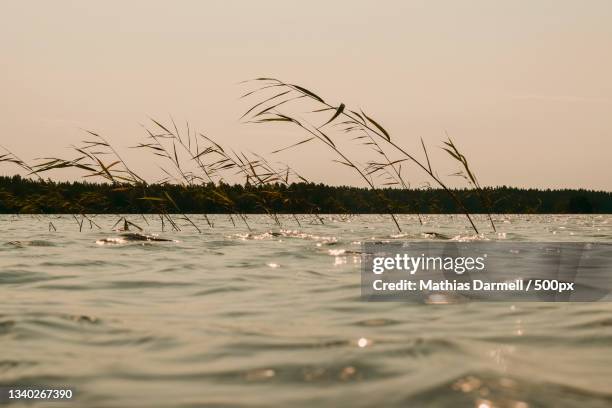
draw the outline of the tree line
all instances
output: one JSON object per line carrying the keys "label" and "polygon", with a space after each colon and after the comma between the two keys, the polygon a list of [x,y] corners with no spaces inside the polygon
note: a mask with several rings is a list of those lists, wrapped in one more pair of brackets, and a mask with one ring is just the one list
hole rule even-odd
{"label": "tree line", "polygon": [[[312,213],[326,214],[409,213],[429,214],[461,212],[454,200],[442,189],[411,189],[389,188],[376,189],[347,186],[335,186],[303,182],[287,184],[278,183],[264,184],[207,184],[190,186],[174,184],[144,184],[139,185],[79,182],[60,182],[49,180],[34,180],[17,176],[0,176],[0,213],[161,213],[275,213],[281,214]],[[485,187],[480,192],[474,189],[453,189],[470,213],[612,213],[612,192],[564,189],[555,190],[522,189],[503,186],[493,188]],[[487,200],[480,199],[482,194],[486,194]]]}

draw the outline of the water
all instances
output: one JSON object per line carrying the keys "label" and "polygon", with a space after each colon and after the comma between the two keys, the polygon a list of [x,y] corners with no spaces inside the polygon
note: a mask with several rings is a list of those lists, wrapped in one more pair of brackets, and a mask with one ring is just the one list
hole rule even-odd
{"label": "water", "polygon": [[[400,216],[406,231],[398,235],[386,216],[326,217],[324,226],[303,217],[300,227],[289,217],[284,218],[284,228],[274,227],[265,216],[250,217],[251,233],[242,225],[233,226],[226,216],[216,215],[214,229],[209,229],[201,216],[193,216],[203,234],[181,221],[181,232],[161,231],[159,218],[132,216],[131,221],[176,242],[123,241],[110,229],[118,217],[99,216],[94,219],[103,229],[91,228],[86,220],[81,233],[72,217],[0,216],[0,385],[72,386],[77,399],[69,403],[48,402],[48,406],[90,407],[311,406],[458,406],[522,408],[548,406],[608,407],[612,405],[612,304],[476,303],[449,305],[425,305],[401,303],[367,303],[360,300],[359,254],[355,254],[364,240],[443,239],[428,232],[435,232],[453,239],[499,239],[523,241],[612,241],[612,216],[497,216],[498,233],[486,233],[484,237],[473,237],[461,216],[427,216],[422,227],[413,216]],[[47,232],[51,220],[58,232]]]}

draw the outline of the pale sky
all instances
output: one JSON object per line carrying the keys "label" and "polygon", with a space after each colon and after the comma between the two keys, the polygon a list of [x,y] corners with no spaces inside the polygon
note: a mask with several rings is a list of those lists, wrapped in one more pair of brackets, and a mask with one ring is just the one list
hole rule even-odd
{"label": "pale sky", "polygon": [[[285,1],[62,1],[0,0],[0,143],[27,159],[56,155],[70,157],[68,146],[84,138],[80,127],[100,132],[122,150],[134,167],[152,179],[162,176],[151,159],[126,148],[144,140],[141,124],[150,116],[164,119],[171,115],[179,122],[189,121],[193,126],[236,150],[254,151],[276,160],[287,162],[314,181],[363,185],[356,175],[329,160],[334,157],[317,144],[270,157],[270,151],[302,139],[303,134],[285,126],[241,124],[238,119],[247,106],[238,98],[245,89],[237,82],[259,76],[272,76],[305,86],[336,104],[342,102],[362,108],[382,123],[402,146],[417,151],[422,137],[436,153],[432,157],[444,175],[454,171],[438,148],[446,130],[471,160],[482,184],[530,187],[577,187],[612,190],[610,171],[612,144],[612,0],[517,0]],[[415,184],[426,179],[413,168],[408,176]],[[11,174],[14,169],[1,165],[0,174]]]}

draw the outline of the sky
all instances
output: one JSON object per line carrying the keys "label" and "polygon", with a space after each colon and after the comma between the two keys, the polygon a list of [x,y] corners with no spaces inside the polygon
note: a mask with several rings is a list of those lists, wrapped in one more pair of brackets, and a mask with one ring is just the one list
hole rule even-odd
{"label": "sky", "polygon": [[[443,177],[457,170],[440,147],[447,133],[466,154],[482,185],[509,185],[518,187],[612,189],[610,170],[612,143],[612,1],[523,0],[507,1],[474,0],[328,1],[186,1],[55,1],[0,0],[0,143],[27,160],[50,156],[71,157],[69,146],[85,138],[83,128],[105,135],[137,170],[153,180],[162,176],[155,160],[129,147],[145,141],[142,126],[151,117],[185,123],[237,150],[258,152],[274,161],[285,162],[313,181],[335,184],[365,185],[349,168],[332,163],[333,154],[317,143],[271,156],[271,151],[305,138],[299,130],[281,124],[246,124],[238,120],[249,104],[239,98],[249,87],[239,81],[261,76],[271,76],[307,87],[335,105],[342,103],[365,110],[387,129],[396,142],[421,157],[420,138],[429,146],[432,161]],[[415,186],[428,180],[417,168],[406,166],[405,175]],[[365,161],[361,148],[346,142],[346,151]],[[60,178],[79,178],[77,173],[48,174]],[[12,174],[16,169],[0,165],[0,174]],[[461,180],[450,177],[453,185]]]}

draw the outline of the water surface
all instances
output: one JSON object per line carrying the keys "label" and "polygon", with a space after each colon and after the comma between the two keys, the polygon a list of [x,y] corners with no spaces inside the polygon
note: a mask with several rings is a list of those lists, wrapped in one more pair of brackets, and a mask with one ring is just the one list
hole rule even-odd
{"label": "water surface", "polygon": [[[479,220],[485,233],[475,238],[461,216],[426,216],[422,226],[414,216],[400,216],[404,231],[398,235],[386,216],[324,217],[324,226],[305,216],[296,221],[286,216],[280,228],[263,216],[250,216],[251,233],[237,219],[235,228],[227,216],[215,215],[212,230],[201,216],[192,217],[203,233],[180,221],[181,231],[162,230],[158,216],[130,216],[131,221],[171,242],[128,241],[111,229],[118,216],[95,216],[101,230],[84,221],[82,233],[73,217],[0,216],[0,385],[70,386],[75,389],[76,401],[48,406],[135,407],[404,406],[560,407],[567,406],[608,407],[612,405],[612,303],[567,304],[563,303],[473,303],[449,305],[426,305],[402,303],[369,303],[360,301],[360,243],[369,240],[396,240],[481,239],[527,241],[583,241],[612,242],[612,216],[497,216],[498,233],[488,232],[484,218]],[[50,220],[58,231],[47,232]]]}

